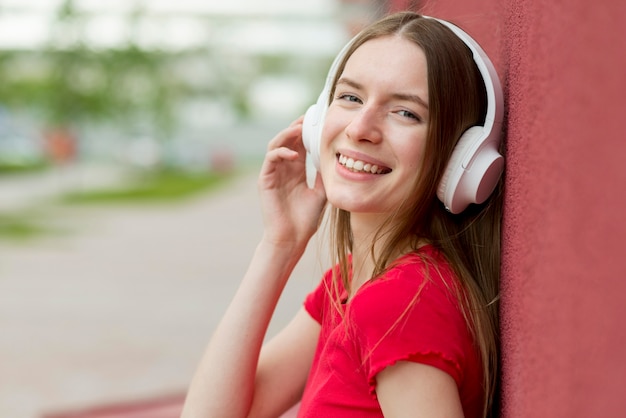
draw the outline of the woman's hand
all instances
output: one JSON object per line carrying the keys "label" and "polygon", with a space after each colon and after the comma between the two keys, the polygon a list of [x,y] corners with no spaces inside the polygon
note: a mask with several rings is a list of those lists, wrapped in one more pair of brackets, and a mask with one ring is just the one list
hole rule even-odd
{"label": "woman's hand", "polygon": [[313,189],[307,186],[305,165],[306,157],[306,151],[302,142],[302,125],[303,117],[300,117],[287,128],[280,132],[270,141],[258,181],[264,224],[264,240],[273,245],[286,246],[303,251],[309,239],[316,231],[326,198],[321,179],[318,173]]}

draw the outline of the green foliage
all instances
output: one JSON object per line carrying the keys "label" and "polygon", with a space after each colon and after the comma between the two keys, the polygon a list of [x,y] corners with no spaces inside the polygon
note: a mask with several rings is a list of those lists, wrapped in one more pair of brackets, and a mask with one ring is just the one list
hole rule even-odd
{"label": "green foliage", "polygon": [[[136,181],[113,188],[68,193],[60,198],[61,202],[72,205],[103,205],[126,204],[155,204],[176,202],[204,193],[209,193],[226,184],[234,175],[226,173],[192,173],[173,170],[163,170],[144,174],[138,177]],[[63,234],[68,232],[66,228],[59,226],[58,213],[54,215],[45,212],[50,207],[40,208],[35,211],[24,211],[12,213],[0,213],[0,240],[17,241],[28,241],[52,234]]]}
{"label": "green foliage", "polygon": [[51,231],[30,216],[22,214],[0,214],[0,239],[11,240],[17,240],[21,241],[31,239]]}
{"label": "green foliage", "polygon": [[96,204],[119,203],[147,203],[171,201],[189,197],[214,189],[224,183],[231,176],[226,174],[208,173],[193,173],[171,170],[161,170],[153,173],[145,174],[131,184],[109,189],[76,192],[65,195],[62,199],[63,202],[73,204]]}
{"label": "green foliage", "polygon": [[[297,59],[278,52],[248,53],[232,49],[216,50],[211,41],[181,50],[162,50],[146,47],[140,42],[141,26],[152,19],[143,8],[144,2],[132,2],[136,7],[126,14],[123,31],[127,36],[126,44],[96,50],[86,37],[93,15],[84,14],[76,1],[66,0],[61,2],[50,28],[50,38],[43,49],[36,51],[26,50],[0,51],[0,106],[6,106],[40,120],[47,129],[63,128],[76,133],[93,124],[104,126],[116,125],[128,130],[149,126],[152,135],[160,135],[159,140],[174,136],[176,128],[176,109],[184,109],[184,104],[204,101],[226,105],[242,121],[255,114],[250,107],[250,90],[260,76],[296,73],[311,78],[312,85],[318,86],[321,75],[325,73],[328,63],[318,63],[316,58]],[[219,17],[197,16],[216,28],[226,24]]]}
{"label": "green foliage", "polygon": [[5,174],[28,173],[33,172],[42,171],[49,168],[49,164],[47,162],[43,161],[36,162],[24,164],[13,162],[3,161],[0,158],[0,175]]}
{"label": "green foliage", "polygon": [[260,68],[263,73],[279,73],[283,72],[288,69],[289,65],[289,61],[286,56],[270,54],[266,54],[259,57],[259,62]]}
{"label": "green foliage", "polygon": [[[147,119],[162,132],[170,132],[174,127],[173,108],[182,88],[170,77],[168,56],[160,51],[142,49],[131,40],[126,44],[116,48],[97,50],[88,47],[82,40],[81,33],[84,21],[70,0],[63,3],[57,13],[53,34],[48,46],[40,51],[0,51],[0,103],[15,109],[25,109],[41,116],[48,127],[71,127],[87,122],[114,120],[125,123],[129,123],[138,118]],[[140,11],[130,17],[129,25],[136,24]]]}

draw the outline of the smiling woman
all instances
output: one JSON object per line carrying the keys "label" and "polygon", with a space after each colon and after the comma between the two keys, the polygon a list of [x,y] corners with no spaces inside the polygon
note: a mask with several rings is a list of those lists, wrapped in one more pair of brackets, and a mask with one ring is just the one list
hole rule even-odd
{"label": "smiling woman", "polygon": [[[317,103],[270,141],[258,181],[265,230],[237,292],[210,341],[190,387],[183,412],[183,417],[276,417],[300,401],[298,417],[420,417],[483,418],[492,416],[498,362],[497,339],[501,204],[498,188],[502,157],[497,153],[502,102],[499,80],[488,59],[470,37],[450,23],[408,12],[390,15],[365,28],[337,55]],[[288,279],[324,215],[325,206],[329,212],[329,250],[336,265],[328,269],[290,324],[266,344],[262,343],[274,309]],[[307,184],[306,161],[312,161],[319,172],[310,188]],[[480,184],[448,176],[462,166]],[[482,164],[482,154],[495,150],[494,164]],[[452,205],[439,197],[439,190],[452,190]],[[477,186],[489,191],[477,199]]]}

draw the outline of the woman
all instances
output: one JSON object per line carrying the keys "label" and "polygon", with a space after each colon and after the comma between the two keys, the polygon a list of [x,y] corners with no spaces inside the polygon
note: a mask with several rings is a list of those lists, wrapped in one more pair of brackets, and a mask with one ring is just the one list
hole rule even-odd
{"label": "woman", "polygon": [[[436,197],[448,176],[446,169],[461,135],[473,125],[488,125],[488,85],[469,48],[444,22],[407,12],[389,16],[362,31],[339,57],[336,70],[331,70],[329,94],[322,101],[320,143],[311,145],[319,156],[319,173],[312,188],[306,185],[302,117],[271,140],[258,181],[264,218],[264,233],[235,296],[212,338],[188,392],[183,417],[276,417],[301,400],[299,417],[489,417],[497,374],[497,303],[499,268],[501,200],[499,190],[487,199],[500,174],[501,156],[486,171],[495,179],[486,194],[480,185],[483,203],[451,212]],[[262,348],[264,335],[282,290],[317,226],[326,205],[330,211],[330,239],[336,267],[328,271],[288,326]]]}

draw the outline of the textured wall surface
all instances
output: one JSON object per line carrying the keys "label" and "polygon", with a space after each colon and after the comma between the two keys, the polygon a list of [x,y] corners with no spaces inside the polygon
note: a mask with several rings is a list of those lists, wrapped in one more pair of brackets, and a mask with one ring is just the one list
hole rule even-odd
{"label": "textured wall surface", "polygon": [[[425,13],[453,20],[474,35],[492,57],[503,79],[508,104],[506,189],[504,231],[502,293],[503,418],[625,417],[626,414],[626,129],[626,2],[602,0],[593,3],[580,0],[561,1],[533,0],[444,0],[421,2]],[[415,2],[396,1],[394,8],[415,8]]]}

